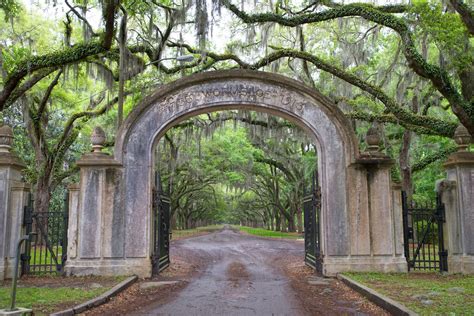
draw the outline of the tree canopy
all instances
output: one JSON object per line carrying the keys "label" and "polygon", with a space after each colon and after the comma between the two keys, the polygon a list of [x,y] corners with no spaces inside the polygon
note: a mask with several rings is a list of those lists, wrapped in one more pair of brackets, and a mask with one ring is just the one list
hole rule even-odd
{"label": "tree canopy", "polygon": [[[276,72],[300,81],[329,97],[349,117],[364,149],[363,136],[370,126],[375,126],[383,135],[383,151],[399,161],[398,166],[392,170],[393,178],[401,180],[405,190],[421,199],[432,194],[429,187],[442,172],[440,164],[456,148],[451,140],[457,126],[462,123],[474,137],[474,10],[472,2],[460,0],[426,0],[402,1],[388,5],[383,1],[363,1],[359,3],[327,0],[276,1],[188,0],[173,1],[165,0],[56,0],[36,1],[6,0],[0,2],[0,106],[3,121],[15,127],[15,150],[28,165],[27,177],[34,185],[37,196],[35,208],[48,209],[55,192],[78,178],[75,162],[89,147],[88,137],[94,125],[102,125],[109,135],[108,147],[113,147],[115,132],[133,108],[146,95],[163,84],[194,73],[223,69],[239,68]],[[222,122],[262,119],[254,113],[248,116],[223,120],[214,114],[187,122],[202,133],[216,135],[215,139],[234,137],[250,143],[249,147],[229,148],[230,156],[225,158],[230,166],[243,155],[258,165],[267,163],[269,169],[225,170],[226,179],[211,179],[210,185],[201,187],[199,194],[212,196],[218,182],[222,188],[240,183],[236,179],[271,175],[270,160],[287,155],[300,167],[307,157],[306,147],[294,144],[290,137],[280,141],[281,153],[271,152],[264,144],[273,142],[269,137],[257,146],[250,130],[259,128],[247,122],[243,132],[238,128],[234,136],[226,134],[227,126],[211,131],[215,119]],[[205,183],[212,165],[197,162],[182,181],[201,180]],[[250,201],[263,212],[268,202],[256,201],[263,193],[255,189],[243,194],[239,203]],[[285,180],[282,189],[288,196],[292,185],[290,174],[274,165],[273,186],[278,176]],[[180,136],[186,129],[168,132],[168,146],[182,146]],[[192,62],[179,61],[176,57],[188,54],[195,56]],[[219,169],[227,164],[213,162]],[[200,204],[196,194],[194,203]],[[224,159],[216,154],[213,159]],[[178,199],[175,203],[188,203]]]}

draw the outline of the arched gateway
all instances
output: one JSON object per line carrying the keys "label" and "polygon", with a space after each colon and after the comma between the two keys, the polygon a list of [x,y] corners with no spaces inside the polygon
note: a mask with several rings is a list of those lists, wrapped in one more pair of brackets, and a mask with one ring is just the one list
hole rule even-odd
{"label": "arched gateway", "polygon": [[83,157],[78,163],[81,168],[81,183],[71,193],[68,258],[66,268],[67,274],[93,274],[112,275],[133,273],[142,276],[151,275],[152,221],[152,190],[153,148],[165,131],[182,120],[198,114],[217,110],[243,108],[272,113],[292,121],[303,128],[313,137],[318,148],[318,165],[321,187],[321,249],[323,257],[323,273],[328,276],[343,271],[406,271],[408,265],[403,255],[401,211],[398,194],[391,186],[389,169],[393,161],[378,153],[359,153],[358,144],[350,123],[333,103],[319,93],[294,80],[278,75],[255,71],[236,70],[209,72],[187,77],[160,88],[134,109],[118,133],[113,157],[102,153],[98,150]]}

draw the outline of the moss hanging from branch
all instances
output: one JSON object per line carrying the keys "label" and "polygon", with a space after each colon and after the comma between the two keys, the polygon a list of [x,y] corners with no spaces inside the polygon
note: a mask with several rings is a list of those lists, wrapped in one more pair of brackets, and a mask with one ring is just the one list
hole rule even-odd
{"label": "moss hanging from branch", "polygon": [[387,27],[398,33],[402,42],[403,52],[407,60],[410,67],[420,76],[429,79],[438,90],[449,102],[454,113],[458,116],[460,120],[468,129],[473,136],[474,134],[474,106],[469,101],[464,99],[452,82],[446,71],[435,65],[428,63],[418,52],[414,43],[412,35],[412,31],[403,20],[391,14],[384,12],[377,7],[369,4],[354,4],[342,5],[335,8],[315,13],[309,13],[288,17],[273,13],[248,14],[238,8],[227,0],[223,0],[225,6],[241,19],[244,23],[259,23],[274,22],[285,26],[294,27],[305,24],[314,23],[332,20],[343,17],[361,17],[365,19]]}
{"label": "moss hanging from branch", "polygon": [[20,62],[14,67],[13,71],[9,74],[5,83],[3,89],[0,93],[0,110],[4,109],[7,101],[16,87],[28,74],[41,69],[54,67],[58,67],[85,60],[87,57],[100,54],[106,51],[104,47],[99,43],[95,42],[79,44],[76,46],[40,56],[34,56]]}
{"label": "moss hanging from branch", "polygon": [[[211,65],[218,61],[231,60],[235,61],[241,68],[248,69],[259,69],[274,62],[287,57],[297,58],[308,61],[318,68],[331,74],[353,85],[370,94],[383,103],[388,111],[396,118],[392,119],[412,130],[418,129],[424,133],[438,135],[448,137],[452,137],[457,124],[453,122],[446,121],[425,115],[419,115],[407,110],[383,92],[380,88],[373,85],[352,74],[337,67],[332,63],[327,62],[309,53],[296,50],[273,47],[276,51],[262,58],[258,61],[252,64],[247,63],[243,61],[237,56],[233,54],[217,54],[209,52],[206,56],[213,59]],[[169,46],[176,47],[185,47],[191,54],[200,52],[186,44],[170,43]]]}

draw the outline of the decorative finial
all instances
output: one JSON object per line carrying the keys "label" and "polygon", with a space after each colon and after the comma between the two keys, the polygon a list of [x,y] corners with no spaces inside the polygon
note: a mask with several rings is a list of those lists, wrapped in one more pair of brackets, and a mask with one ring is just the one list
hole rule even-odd
{"label": "decorative finial", "polygon": [[467,151],[469,146],[471,142],[471,136],[469,132],[465,126],[461,124],[459,124],[459,125],[456,129],[454,135],[454,139],[458,146],[458,151],[462,152],[463,151]]}
{"label": "decorative finial", "polygon": [[13,141],[13,131],[11,127],[7,125],[3,125],[1,126],[0,127],[0,152],[6,153],[10,152]]}
{"label": "decorative finial", "polygon": [[370,127],[367,132],[366,137],[365,139],[368,146],[368,151],[371,152],[378,152],[379,150],[379,146],[381,139],[380,133],[379,133],[378,129],[374,127]]}
{"label": "decorative finial", "polygon": [[102,128],[97,126],[98,127],[95,127],[91,136],[91,144],[92,142],[93,153],[101,153],[105,143],[106,139],[106,135],[103,129]]}

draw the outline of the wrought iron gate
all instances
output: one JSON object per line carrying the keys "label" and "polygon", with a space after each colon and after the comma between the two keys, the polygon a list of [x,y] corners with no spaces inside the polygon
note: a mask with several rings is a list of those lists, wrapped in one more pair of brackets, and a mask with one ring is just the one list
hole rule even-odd
{"label": "wrought iron gate", "polygon": [[34,212],[32,195],[30,193],[29,203],[24,209],[24,226],[26,234],[34,233],[37,236],[31,241],[27,241],[25,245],[24,251],[21,256],[21,274],[28,274],[62,273],[67,257],[67,238],[69,206],[68,195],[66,192],[63,210],[40,212]]}
{"label": "wrought iron gate", "polygon": [[445,222],[445,208],[438,193],[435,205],[418,205],[408,200],[405,192],[402,192],[403,217],[404,239],[404,248],[409,270],[433,270],[448,271],[447,260],[448,251],[444,248],[443,223]]}
{"label": "wrought iron gate", "polygon": [[154,216],[153,223],[154,228],[153,241],[152,266],[152,272],[154,276],[169,266],[170,262],[169,254],[170,228],[170,201],[169,197],[165,195],[162,186],[160,177],[158,173],[155,173],[155,185],[153,191],[153,212]]}
{"label": "wrought iron gate", "polygon": [[320,272],[322,272],[322,261],[323,261],[320,244],[320,220],[321,198],[321,193],[319,185],[317,172],[315,172],[312,177],[310,186],[305,188],[305,194],[303,202],[304,204],[304,226],[305,248],[305,263]]}

